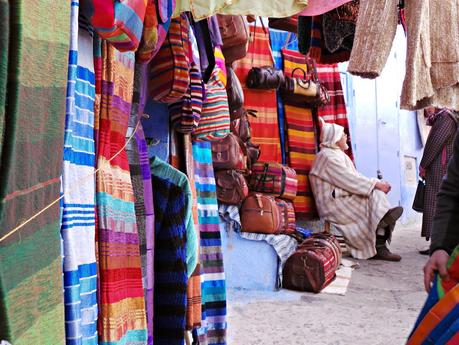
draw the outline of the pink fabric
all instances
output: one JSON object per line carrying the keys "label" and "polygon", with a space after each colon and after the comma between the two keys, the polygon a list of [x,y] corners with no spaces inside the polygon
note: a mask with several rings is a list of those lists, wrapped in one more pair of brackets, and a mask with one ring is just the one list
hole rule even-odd
{"label": "pink fabric", "polygon": [[352,1],[350,0],[309,0],[309,3],[305,10],[303,10],[300,14],[300,15],[305,16],[315,16],[323,14],[348,2]]}

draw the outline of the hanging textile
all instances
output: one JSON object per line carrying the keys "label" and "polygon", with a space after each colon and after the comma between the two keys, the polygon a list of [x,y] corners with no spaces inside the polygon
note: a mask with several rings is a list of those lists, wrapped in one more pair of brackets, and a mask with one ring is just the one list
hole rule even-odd
{"label": "hanging textile", "polygon": [[[317,150],[317,140],[312,110],[306,106],[302,107],[291,105],[286,102],[284,107],[287,125],[288,155],[288,165],[294,169],[297,173],[298,185],[297,197],[293,201],[297,220],[313,219],[317,217],[317,212],[314,199],[309,180],[309,175]],[[287,49],[282,49],[282,53],[284,60],[284,75],[291,76],[294,69],[299,68],[306,72],[307,71],[306,60],[305,56],[295,51]]]}
{"label": "hanging textile", "polygon": [[433,285],[422,310],[417,320],[414,328],[407,342],[407,345],[428,344],[449,344],[453,345],[459,343],[459,259],[459,246],[455,250],[452,254],[448,263],[448,272],[450,279],[446,281],[442,280],[437,273],[435,277]]}
{"label": "hanging textile", "polygon": [[193,142],[193,152],[198,209],[201,251],[200,250],[201,270],[202,310],[202,327],[194,331],[194,335],[198,336],[200,345],[221,344],[226,344],[226,287],[221,246],[221,237],[219,227],[219,221],[218,206],[216,196],[216,188],[212,161],[211,142]]}
{"label": "hanging textile", "polygon": [[235,71],[240,81],[244,91],[245,102],[244,107],[247,109],[253,109],[258,111],[257,117],[250,119],[253,143],[260,145],[261,152],[260,161],[277,162],[282,162],[282,157],[279,133],[279,126],[277,116],[277,109],[276,90],[262,90],[250,89],[246,87],[246,80],[249,72],[252,67],[273,66],[274,62],[270,47],[269,38],[269,32],[267,27],[256,26],[252,25],[250,29],[251,33],[247,56],[235,63]]}
{"label": "hanging textile", "polygon": [[192,197],[189,183],[185,175],[167,163],[154,156],[150,161],[152,177],[155,214],[155,230],[156,236],[154,266],[155,273],[154,308],[154,343],[158,345],[183,345],[185,336],[188,271],[193,271],[196,265],[197,254],[196,247],[189,247],[193,240],[196,245],[196,237],[190,236],[188,222],[192,220]]}
{"label": "hanging textile", "polygon": [[146,88],[146,77],[145,65],[136,64],[134,75],[134,90],[131,112],[128,129],[126,133],[126,138],[132,136],[135,130],[135,140],[131,140],[125,149],[128,155],[131,180],[135,197],[135,207],[137,227],[139,236],[139,243],[141,259],[143,289],[146,305],[146,311],[148,331],[148,344],[153,344],[153,295],[154,273],[154,219],[153,196],[150,167],[147,146],[142,126],[139,122],[142,117],[145,97],[143,90]]}
{"label": "hanging textile", "polygon": [[337,64],[327,65],[317,64],[316,66],[318,78],[320,81],[328,91],[330,98],[330,102],[327,104],[317,108],[318,116],[327,122],[337,124],[342,126],[345,128],[345,132],[348,136],[348,142],[349,148],[346,152],[349,157],[353,160],[353,156],[350,132],[349,124],[341,79],[340,73]]}
{"label": "hanging textile", "polygon": [[[18,230],[12,233],[16,227],[59,198],[63,151],[66,90],[68,73],[70,6],[69,2],[16,0],[5,2],[0,2],[0,47],[0,134],[1,141],[0,183],[0,339],[15,345],[44,344],[65,344],[65,337],[61,250],[60,241],[60,210],[58,202]],[[8,45],[7,53],[2,49]]]}
{"label": "hanging textile", "polygon": [[154,101],[148,97],[145,107],[144,112],[148,117],[142,117],[141,122],[145,134],[148,150],[149,157],[157,156],[161,159],[167,162],[169,161],[169,149],[170,145],[169,130],[169,113],[167,104],[159,103]]}
{"label": "hanging textile", "polygon": [[[198,261],[194,271],[188,280],[187,295],[186,329],[190,330],[201,326],[202,318],[202,306],[201,283],[201,270],[200,259],[198,256]],[[184,135],[184,150],[186,173],[190,182],[190,186],[192,195],[192,212],[194,227],[196,229],[197,241],[197,253],[200,253],[200,237],[198,211],[194,164],[192,142],[190,135]]]}
{"label": "hanging textile", "polygon": [[98,312],[97,303],[97,272],[95,242],[95,182],[93,177],[95,170],[94,118],[95,83],[92,32],[82,16],[79,28],[79,1],[72,1],[71,19],[69,63],[69,73],[67,91],[67,105],[65,126],[62,183],[61,189],[64,194],[62,201],[62,218],[61,233],[63,241],[64,267],[64,285],[65,321],[67,344],[75,344],[79,342],[87,344],[98,344],[97,323]]}
{"label": "hanging textile", "polygon": [[[271,48],[273,53],[274,61],[274,66],[278,69],[283,70],[283,62],[282,55],[281,51],[284,47],[293,50],[298,50],[298,41],[296,35],[292,34],[288,32],[274,29],[269,29],[270,35]],[[281,146],[282,164],[287,164],[286,147],[285,120],[284,103],[279,91],[277,93],[277,105],[279,128],[279,134]]]}
{"label": "hanging textile", "polygon": [[[134,61],[134,53],[120,53],[105,41],[97,42],[95,54],[96,77],[101,79],[96,81],[96,116],[100,117],[96,128],[98,136],[97,151],[97,161],[99,172],[96,179],[97,221],[97,233],[96,240],[98,245],[99,265],[99,344],[107,345],[118,342],[125,344],[138,344],[147,342],[147,330],[145,304],[143,289],[139,243],[134,204],[134,197],[126,152],[123,148],[130,114],[133,91]],[[117,152],[121,153],[109,163],[109,161]]]}

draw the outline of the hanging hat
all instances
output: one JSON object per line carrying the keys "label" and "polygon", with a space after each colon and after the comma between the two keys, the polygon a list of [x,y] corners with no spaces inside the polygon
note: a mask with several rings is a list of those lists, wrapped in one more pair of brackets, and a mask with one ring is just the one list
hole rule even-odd
{"label": "hanging hat", "polygon": [[319,118],[321,125],[321,147],[338,148],[340,148],[335,144],[343,137],[344,131],[344,127],[341,126],[336,124],[331,124],[327,123],[321,118]]}
{"label": "hanging hat", "polygon": [[316,0],[314,1],[310,1],[308,5],[305,10],[304,10],[299,14],[302,16],[317,16],[323,14],[336,8],[346,3],[352,1],[350,0]]}

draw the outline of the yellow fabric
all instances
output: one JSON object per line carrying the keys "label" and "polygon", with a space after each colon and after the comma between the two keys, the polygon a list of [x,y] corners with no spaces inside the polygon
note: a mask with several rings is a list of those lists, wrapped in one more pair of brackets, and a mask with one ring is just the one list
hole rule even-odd
{"label": "yellow fabric", "polygon": [[265,17],[286,17],[291,16],[300,12],[306,8],[308,4],[308,0],[265,0],[261,1],[245,0],[177,0],[174,16],[178,16],[182,12],[190,11],[196,21],[216,14],[247,15],[253,15]]}

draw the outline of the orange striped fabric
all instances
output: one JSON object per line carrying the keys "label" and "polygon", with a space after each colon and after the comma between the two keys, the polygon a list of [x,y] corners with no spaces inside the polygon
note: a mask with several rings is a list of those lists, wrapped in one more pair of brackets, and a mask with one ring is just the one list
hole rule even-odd
{"label": "orange striped fabric", "polygon": [[[309,108],[288,105],[286,101],[284,106],[287,128],[287,139],[288,165],[297,171],[298,187],[297,196],[294,201],[294,205],[297,219],[309,219],[317,217],[317,213],[315,203],[308,176],[317,151],[317,143],[312,112]],[[295,68],[300,68],[306,71],[306,60],[305,56],[298,52],[286,49],[282,49],[282,53],[284,61],[284,72],[286,76],[291,76],[292,72]]]}
{"label": "orange striped fabric", "polygon": [[251,32],[247,56],[235,63],[235,72],[241,82],[244,92],[245,101],[244,105],[246,109],[253,109],[258,111],[257,118],[251,118],[252,141],[260,145],[261,151],[260,161],[271,162],[282,162],[277,111],[277,101],[276,90],[260,90],[250,89],[246,87],[246,79],[251,67],[273,66],[274,62],[270,46],[268,28],[252,25],[250,29]]}

